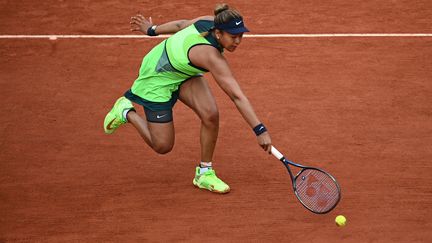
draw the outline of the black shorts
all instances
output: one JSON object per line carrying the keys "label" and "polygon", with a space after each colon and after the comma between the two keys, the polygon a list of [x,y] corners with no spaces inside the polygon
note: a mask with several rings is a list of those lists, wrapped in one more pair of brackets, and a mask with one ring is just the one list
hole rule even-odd
{"label": "black shorts", "polygon": [[131,101],[138,104],[143,106],[147,121],[157,123],[167,123],[173,121],[173,116],[172,109],[177,101],[179,96],[179,90],[173,92],[170,100],[166,102],[154,102],[146,100],[132,93],[131,90],[125,92],[124,96]]}

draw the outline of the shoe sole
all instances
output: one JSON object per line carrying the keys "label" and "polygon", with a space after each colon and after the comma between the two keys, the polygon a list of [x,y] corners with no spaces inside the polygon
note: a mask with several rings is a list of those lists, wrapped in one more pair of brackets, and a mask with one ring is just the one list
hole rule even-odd
{"label": "shoe sole", "polygon": [[205,187],[201,187],[196,181],[197,180],[193,179],[193,185],[200,189],[203,189],[207,190],[211,192],[222,194],[226,194],[226,193],[230,192],[230,188],[229,188],[225,191],[219,191],[214,189],[210,189]]}

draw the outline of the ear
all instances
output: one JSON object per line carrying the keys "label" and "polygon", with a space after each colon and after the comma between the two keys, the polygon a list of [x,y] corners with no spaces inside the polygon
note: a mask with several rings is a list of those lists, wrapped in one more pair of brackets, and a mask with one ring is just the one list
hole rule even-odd
{"label": "ear", "polygon": [[215,29],[215,35],[216,39],[220,39],[221,34],[222,34],[220,30],[219,29]]}

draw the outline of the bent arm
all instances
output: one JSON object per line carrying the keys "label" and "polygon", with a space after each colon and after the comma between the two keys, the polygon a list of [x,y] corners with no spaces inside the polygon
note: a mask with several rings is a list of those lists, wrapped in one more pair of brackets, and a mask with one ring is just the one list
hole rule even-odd
{"label": "bent arm", "polygon": [[156,30],[156,34],[173,34],[191,25],[200,20],[212,20],[215,18],[212,16],[203,16],[190,20],[180,20],[168,22],[157,26]]}
{"label": "bent arm", "polygon": [[[158,25],[156,25],[155,32],[157,35],[162,34],[173,34],[179,31],[200,20],[212,20],[215,18],[212,16],[203,16],[190,20],[177,20]],[[155,25],[152,21],[152,18],[150,17],[147,19],[139,14],[132,17],[130,22],[132,31],[139,31],[147,35],[147,29]]]}

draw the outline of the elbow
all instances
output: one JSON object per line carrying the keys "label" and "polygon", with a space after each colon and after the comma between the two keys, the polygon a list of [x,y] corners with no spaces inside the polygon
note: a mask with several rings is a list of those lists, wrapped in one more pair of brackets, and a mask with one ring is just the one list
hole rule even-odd
{"label": "elbow", "polygon": [[243,94],[239,93],[231,93],[229,96],[230,98],[235,104],[240,103],[244,101],[247,101],[247,99]]}
{"label": "elbow", "polygon": [[181,20],[177,22],[175,26],[176,26],[177,30],[178,31],[179,31],[185,28],[186,27],[188,26],[185,26],[187,21],[185,20]]}
{"label": "elbow", "polygon": [[231,100],[232,101],[235,103],[236,101],[240,100],[239,96],[235,95],[229,95],[229,97]]}
{"label": "elbow", "polygon": [[241,95],[235,92],[228,92],[227,94],[232,101],[235,102],[239,100],[241,100]]}

